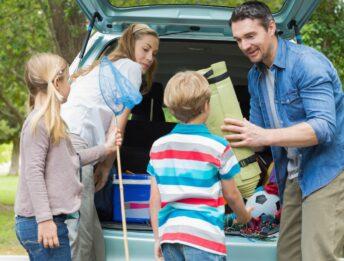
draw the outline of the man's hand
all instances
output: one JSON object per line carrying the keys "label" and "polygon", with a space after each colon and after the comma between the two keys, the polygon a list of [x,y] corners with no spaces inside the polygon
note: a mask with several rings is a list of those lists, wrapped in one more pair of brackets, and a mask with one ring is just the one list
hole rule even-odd
{"label": "man's hand", "polygon": [[264,129],[253,124],[248,121],[244,118],[243,120],[239,120],[230,118],[224,118],[224,125],[221,126],[221,130],[225,132],[230,132],[234,133],[223,136],[230,142],[231,147],[253,147],[257,148],[263,147],[268,145],[268,130]]}
{"label": "man's hand", "polygon": [[49,220],[45,221],[38,223],[38,243],[42,243],[45,248],[50,248],[59,247],[59,243],[57,231],[57,227],[53,220]]}
{"label": "man's hand", "polygon": [[102,189],[105,185],[108,179],[109,174],[111,169],[111,167],[109,167],[103,162],[98,164],[97,165],[95,169],[94,174],[95,192],[96,192]]}

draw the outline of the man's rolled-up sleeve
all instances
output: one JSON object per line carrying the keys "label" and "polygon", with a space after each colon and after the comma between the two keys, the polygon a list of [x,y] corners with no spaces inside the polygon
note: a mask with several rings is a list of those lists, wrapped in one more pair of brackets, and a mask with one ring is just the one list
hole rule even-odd
{"label": "man's rolled-up sleeve", "polygon": [[301,56],[296,70],[294,70],[296,83],[300,91],[300,96],[302,100],[306,116],[306,121],[313,129],[316,135],[319,144],[326,144],[332,142],[336,131],[336,115],[335,102],[333,90],[333,83],[331,77],[331,72],[333,69],[330,63],[313,55],[314,56]]}

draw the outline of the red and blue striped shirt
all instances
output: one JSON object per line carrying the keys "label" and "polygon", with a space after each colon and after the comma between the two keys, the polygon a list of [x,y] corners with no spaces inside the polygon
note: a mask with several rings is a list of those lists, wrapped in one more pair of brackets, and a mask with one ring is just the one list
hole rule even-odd
{"label": "red and blue striped shirt", "polygon": [[227,141],[221,137],[211,134],[205,124],[177,124],[171,133],[155,141],[150,152],[150,160],[147,170],[156,179],[161,197],[161,209],[158,216],[159,224],[159,233],[160,243],[180,243],[201,249],[215,254],[226,255],[224,228],[224,200],[222,194],[221,180],[233,178],[240,170],[238,162]]}

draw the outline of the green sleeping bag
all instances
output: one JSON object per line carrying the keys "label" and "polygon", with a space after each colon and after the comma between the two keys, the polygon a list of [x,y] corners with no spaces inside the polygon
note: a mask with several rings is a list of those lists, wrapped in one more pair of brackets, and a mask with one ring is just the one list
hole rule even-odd
{"label": "green sleeping bag", "polygon": [[[212,92],[210,103],[210,114],[206,123],[211,132],[222,137],[225,133],[221,131],[220,126],[223,125],[223,118],[228,117],[243,120],[243,116],[241,110],[233,85],[229,76],[225,62],[221,61],[212,65],[208,68],[200,70],[198,71],[206,77],[210,85]],[[261,171],[256,159],[254,152],[249,148],[232,148],[241,166],[241,172],[235,176],[236,185],[244,198],[250,197],[254,192],[260,178]]]}

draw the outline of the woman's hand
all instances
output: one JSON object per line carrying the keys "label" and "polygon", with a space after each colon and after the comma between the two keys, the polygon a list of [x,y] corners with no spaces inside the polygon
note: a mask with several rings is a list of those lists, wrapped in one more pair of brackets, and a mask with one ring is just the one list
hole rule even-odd
{"label": "woman's hand", "polygon": [[163,257],[161,248],[160,243],[161,242],[155,241],[154,248],[154,252],[155,260],[158,261],[164,260]]}
{"label": "woman's hand", "polygon": [[104,161],[97,164],[94,173],[95,192],[96,192],[102,189],[105,185],[108,179],[109,174],[113,165],[114,159],[115,159],[115,155],[114,153],[119,146],[121,146],[122,142],[122,137],[121,132],[119,128],[111,127],[108,133],[107,134],[106,141],[104,145],[106,150],[107,150],[107,156],[105,160]]}
{"label": "woman's hand", "polygon": [[45,221],[38,223],[38,243],[42,243],[45,248],[50,248],[59,247],[59,243],[57,231],[57,227],[53,220],[49,220]]}
{"label": "woman's hand", "polygon": [[104,145],[109,155],[110,154],[116,151],[116,148],[121,146],[122,144],[122,136],[120,130],[121,129],[116,128],[112,130],[107,134],[107,135],[106,141]]}
{"label": "woman's hand", "polygon": [[109,174],[111,170],[111,166],[109,166],[104,162],[102,162],[97,164],[94,173],[94,178],[95,188],[95,192],[97,192],[102,189],[105,185],[108,179]]}

